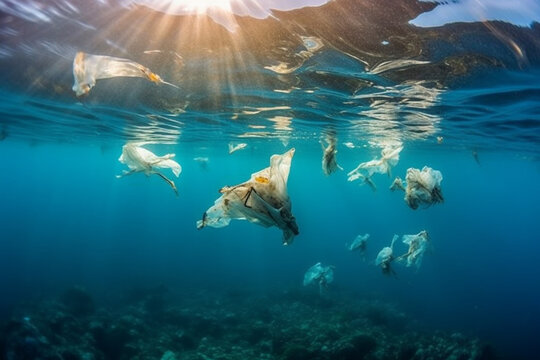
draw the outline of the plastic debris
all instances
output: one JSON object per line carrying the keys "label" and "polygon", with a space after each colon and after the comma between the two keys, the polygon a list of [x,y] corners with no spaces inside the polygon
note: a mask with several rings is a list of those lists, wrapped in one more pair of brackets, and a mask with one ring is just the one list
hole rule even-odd
{"label": "plastic debris", "polygon": [[118,175],[115,177],[119,178],[141,172],[148,176],[155,174],[159,176],[168,183],[178,196],[178,192],[174,182],[161,173],[156,169],[163,168],[170,168],[176,177],[178,177],[182,170],[181,165],[172,159],[176,154],[167,154],[163,156],[158,156],[146,149],[133,143],[129,143],[123,146],[121,155],[118,160],[129,167],[130,171],[124,171],[123,175]]}
{"label": "plastic debris", "polygon": [[380,266],[382,270],[383,274],[387,275],[394,274],[395,276],[395,273],[391,267],[391,263],[394,259],[393,252],[393,247],[395,242],[399,237],[398,235],[394,235],[390,247],[384,247],[378,254],[375,262],[376,266]]}
{"label": "plastic debris", "polygon": [[287,192],[287,184],[292,158],[296,149],[294,148],[281,155],[272,155],[270,159],[270,166],[251,175],[249,180],[241,184],[230,187],[224,187],[218,191],[223,195],[215,201],[214,205],[205,212],[202,219],[197,222],[198,229],[208,226],[217,228],[227,226],[232,219],[247,220],[265,227],[276,226],[283,231],[283,245],[292,243],[294,236],[299,233],[295,218],[291,211],[291,202]]}
{"label": "plastic debris", "polygon": [[178,88],[176,85],[163,81],[160,76],[152,72],[149,68],[128,59],[106,56],[88,54],[83,52],[77,52],[73,64],[74,85],[72,89],[78,96],[87,95],[95,85],[97,80],[118,77],[137,77],[144,78],[157,84],[166,84]]}
{"label": "plastic debris", "polygon": [[405,200],[409,207],[413,209],[417,209],[421,205],[428,207],[433,204],[440,203],[444,201],[441,188],[441,182],[443,179],[441,172],[426,166],[424,166],[421,171],[414,168],[410,168],[407,170],[406,179]]}
{"label": "plastic debris", "polygon": [[398,257],[398,260],[405,260],[407,267],[413,266],[420,267],[425,252],[428,248],[429,242],[429,237],[428,232],[424,230],[419,233],[415,235],[403,235],[402,241],[409,246],[407,253],[404,254]]}
{"label": "plastic debris", "polygon": [[319,286],[319,291],[322,296],[322,293],[333,280],[334,279],[334,275],[333,271],[335,267],[330,265],[331,266],[324,266],[319,262],[308,269],[305,274],[303,284],[305,286],[316,284]]}
{"label": "plastic debris", "polygon": [[347,246],[348,250],[351,251],[360,250],[360,252],[364,253],[366,249],[367,245],[367,240],[369,239],[370,235],[371,234],[366,234],[362,235],[358,235],[355,239],[351,244]]}
{"label": "plastic debris", "polygon": [[337,164],[336,156],[337,154],[336,144],[337,140],[336,140],[335,136],[330,135],[326,137],[327,147],[321,140],[321,144],[323,152],[322,165],[322,169],[325,175],[329,175],[339,169],[342,170],[344,169]]}
{"label": "plastic debris", "polygon": [[246,148],[247,146],[247,144],[245,143],[239,143],[237,144],[231,143],[228,144],[229,154],[231,154],[235,152]]}
{"label": "plastic debris", "polygon": [[405,187],[404,187],[402,179],[400,177],[396,177],[391,185],[389,189],[392,191],[399,190],[405,191]]}
{"label": "plastic debris", "polygon": [[364,183],[368,184],[374,191],[376,189],[375,185],[371,179],[372,175],[376,173],[388,174],[388,176],[391,176],[391,168],[398,164],[399,158],[399,154],[403,149],[402,145],[398,147],[385,147],[381,152],[381,158],[362,163],[353,170],[348,173],[348,181],[354,181],[358,179],[362,179]]}

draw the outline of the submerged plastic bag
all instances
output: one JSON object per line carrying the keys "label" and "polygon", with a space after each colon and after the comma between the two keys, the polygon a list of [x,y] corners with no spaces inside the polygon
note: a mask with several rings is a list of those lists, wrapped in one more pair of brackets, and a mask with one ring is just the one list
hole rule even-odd
{"label": "submerged plastic bag", "polygon": [[426,166],[425,165],[421,171],[414,168],[410,168],[407,170],[406,179],[405,200],[409,207],[416,210],[420,205],[424,205],[427,207],[433,204],[440,203],[444,201],[441,188],[441,182],[443,178],[441,172]]}
{"label": "submerged plastic bag", "polygon": [[308,269],[305,274],[303,284],[305,286],[315,284],[319,285],[319,289],[321,296],[324,289],[333,281],[334,277],[333,269],[334,271],[334,266],[324,266],[319,262]]}
{"label": "submerged plastic bag", "polygon": [[370,235],[371,234],[366,234],[362,235],[358,235],[355,239],[351,244],[347,246],[348,250],[351,251],[359,250],[362,252],[364,252],[366,248],[367,244],[367,240],[369,239]]}
{"label": "submerged plastic bag", "polygon": [[419,233],[415,235],[403,235],[402,239],[403,243],[407,244],[409,247],[408,252],[398,257],[398,260],[406,260],[406,266],[409,267],[413,265],[419,268],[421,264],[424,254],[428,247],[429,243],[429,237],[427,231],[424,230]]}
{"label": "submerged plastic bag", "polygon": [[384,274],[395,274],[391,267],[390,263],[394,260],[393,251],[393,247],[395,242],[399,237],[398,235],[394,235],[390,247],[384,247],[378,254],[375,263],[376,266],[380,266]]}
{"label": "submerged plastic bag", "polygon": [[137,77],[144,78],[157,84],[166,84],[178,88],[177,86],[169,83],[162,80],[160,76],[154,73],[146,67],[128,59],[106,56],[88,54],[83,52],[77,52],[73,64],[74,85],[72,89],[78,96],[87,95],[95,85],[97,80],[118,77]]}
{"label": "submerged plastic bag", "polygon": [[327,176],[339,169],[339,170],[343,170],[337,163],[336,155],[337,155],[336,143],[337,141],[335,136],[327,136],[326,141],[328,145],[326,146],[321,140],[322,151],[323,149],[322,167],[323,173]]}
{"label": "submerged plastic bag", "polygon": [[385,147],[381,152],[381,158],[359,164],[358,167],[348,173],[348,181],[354,181],[358,179],[362,179],[367,184],[374,190],[376,189],[374,184],[371,179],[373,174],[378,173],[387,174],[391,177],[391,168],[397,165],[399,161],[399,154],[403,149],[402,145],[398,147]]}
{"label": "submerged plastic bag", "polygon": [[178,196],[177,189],[173,181],[169,179],[156,169],[161,168],[170,168],[176,177],[178,177],[182,170],[181,165],[172,159],[176,154],[167,154],[163,156],[158,156],[146,149],[133,143],[129,143],[123,146],[121,155],[118,160],[129,167],[130,171],[126,171],[121,175],[117,175],[117,178],[130,175],[139,172],[143,172],[148,176],[152,174],[155,174],[159,176],[169,184]]}
{"label": "submerged plastic bag", "polygon": [[264,169],[251,175],[250,180],[238,185],[220,189],[222,196],[215,201],[214,205],[205,212],[202,219],[197,222],[198,229],[208,226],[217,228],[227,226],[232,219],[247,220],[265,227],[276,226],[283,231],[283,243],[287,245],[292,243],[294,236],[299,233],[295,218],[291,211],[291,202],[287,192],[287,182],[292,158],[295,152],[294,148],[283,154],[270,156],[270,167]]}

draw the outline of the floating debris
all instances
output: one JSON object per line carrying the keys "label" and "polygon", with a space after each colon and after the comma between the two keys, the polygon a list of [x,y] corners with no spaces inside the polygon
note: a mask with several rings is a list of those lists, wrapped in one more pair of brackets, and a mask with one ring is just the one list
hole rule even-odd
{"label": "floating debris", "polygon": [[403,184],[403,182],[401,178],[400,177],[396,177],[391,185],[389,189],[392,191],[399,190],[405,191],[406,190]]}
{"label": "floating debris", "polygon": [[182,170],[181,165],[172,159],[176,154],[167,154],[163,156],[157,156],[148,150],[133,143],[129,143],[123,146],[121,155],[118,160],[129,167],[130,171],[124,171],[122,175],[118,175],[115,177],[119,178],[141,172],[148,176],[155,174],[159,176],[168,183],[178,196],[178,192],[174,182],[157,170],[157,168],[170,168],[176,177],[178,177]]}
{"label": "floating debris", "polygon": [[326,137],[327,147],[321,140],[321,144],[323,152],[322,165],[322,169],[325,175],[329,175],[339,169],[342,170],[344,169],[337,164],[336,156],[337,154],[336,144],[337,142],[335,136],[330,135]]}
{"label": "floating debris", "polygon": [[444,200],[441,188],[441,182],[443,179],[441,172],[426,166],[425,165],[421,171],[414,168],[410,168],[407,170],[406,181],[405,197],[404,199],[409,207],[413,209],[417,209],[421,205],[428,207],[433,204],[442,203]]}
{"label": "floating debris", "polygon": [[76,95],[80,96],[88,94],[95,85],[97,80],[118,77],[137,77],[144,78],[157,84],[165,84],[173,87],[178,88],[176,85],[163,81],[160,76],[154,73],[146,67],[128,59],[106,56],[88,54],[83,52],[77,52],[73,64],[74,84],[72,88]]}
{"label": "floating debris", "polygon": [[357,251],[358,249],[365,261],[365,255],[367,247],[367,240],[369,239],[370,235],[371,234],[365,234],[363,235],[358,235],[353,242],[349,245],[347,245],[347,249],[352,252],[353,251]]}
{"label": "floating debris", "polygon": [[215,201],[214,205],[205,212],[202,219],[197,222],[197,228],[201,229],[206,226],[216,227],[217,228],[227,226],[231,219],[247,220],[265,227],[276,226],[283,231],[283,240],[284,246],[292,243],[294,236],[299,233],[295,218],[291,211],[291,202],[287,192],[287,183],[291,162],[295,150],[294,148],[281,155],[273,155],[270,159],[270,166],[251,175],[250,181],[231,187],[223,187],[219,192],[223,195]]}
{"label": "floating debris", "polygon": [[384,247],[378,254],[375,263],[376,266],[380,266],[382,270],[383,274],[388,275],[392,274],[395,275],[395,273],[391,267],[391,263],[394,259],[393,252],[393,247],[395,242],[399,237],[398,235],[394,235],[390,247]]}
{"label": "floating debris", "polygon": [[229,154],[231,154],[235,152],[246,148],[247,146],[247,144],[245,143],[239,143],[237,144],[231,143],[228,144]]}
{"label": "floating debris", "polygon": [[206,169],[209,161],[209,158],[207,157],[194,157],[193,160],[197,162],[200,166],[202,169]]}
{"label": "floating debris", "polygon": [[307,270],[304,276],[303,285],[306,286],[315,284],[319,286],[319,291],[321,295],[331,282],[333,282],[334,276],[333,271],[335,267],[331,265],[329,266],[324,266],[319,262],[311,267]]}
{"label": "floating debris", "polygon": [[376,173],[385,173],[391,176],[391,168],[398,164],[399,158],[399,154],[404,148],[401,146],[395,148],[391,147],[385,147],[381,152],[381,159],[376,159],[362,163],[356,168],[348,173],[348,181],[354,181],[358,179],[362,179],[364,183],[368,184],[373,190],[376,190],[375,185],[371,179],[372,175]]}
{"label": "floating debris", "polygon": [[400,256],[396,259],[406,261],[406,266],[409,267],[414,265],[418,268],[420,267],[424,254],[428,247],[429,243],[429,237],[428,232],[424,230],[419,233],[415,235],[403,235],[402,241],[409,246],[408,252]]}
{"label": "floating debris", "polygon": [[357,146],[353,145],[355,144],[351,142],[344,142],[343,145],[344,145],[348,148],[353,149]]}
{"label": "floating debris", "polygon": [[444,139],[442,136],[437,136],[437,142],[438,144],[442,144]]}

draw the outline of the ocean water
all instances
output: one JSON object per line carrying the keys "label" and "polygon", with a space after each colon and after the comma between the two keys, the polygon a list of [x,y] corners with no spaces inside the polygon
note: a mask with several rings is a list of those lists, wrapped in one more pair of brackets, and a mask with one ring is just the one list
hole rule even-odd
{"label": "ocean water", "polygon": [[[459,3],[461,12],[472,2],[376,1],[338,0],[303,8],[271,10],[272,16],[251,16],[232,2],[236,17],[218,7],[166,14],[138,2],[72,1],[22,2],[0,1],[0,290],[0,359],[535,359],[540,351],[540,289],[538,285],[540,190],[540,28],[537,17],[524,24],[490,17],[486,0],[484,18],[421,26],[419,20]],[[270,156],[295,149],[286,187],[300,233],[285,247],[280,229],[233,219],[227,227],[197,229],[196,223],[220,195],[220,188],[246,182],[252,174],[270,165]],[[147,76],[104,76],[82,97],[73,92],[73,62],[77,52],[128,59],[172,84],[152,83]],[[395,176],[404,179],[408,169],[426,166],[441,172],[444,202],[413,210],[406,205],[403,192],[388,190]],[[128,167],[118,161],[125,143],[137,143],[159,156],[173,152],[183,171],[177,179],[168,168],[159,171],[176,183],[178,195],[159,176],[140,173],[117,178]],[[427,230],[430,244],[420,267],[408,267],[396,257],[392,263],[394,274],[384,274],[374,260],[395,235],[415,234]],[[376,192],[361,181],[349,182],[347,174],[361,163],[380,158],[384,147],[404,147],[390,173],[373,173]],[[304,273],[317,262],[333,266],[334,280],[324,288],[303,285]],[[321,141],[336,141],[337,162],[343,169],[328,175],[323,174]],[[371,234],[364,254],[346,250],[358,234]],[[524,2],[531,8],[507,10],[506,14],[538,15],[536,2]],[[400,239],[394,246],[395,257],[408,251]],[[230,154],[228,144],[246,143],[245,148]]]}

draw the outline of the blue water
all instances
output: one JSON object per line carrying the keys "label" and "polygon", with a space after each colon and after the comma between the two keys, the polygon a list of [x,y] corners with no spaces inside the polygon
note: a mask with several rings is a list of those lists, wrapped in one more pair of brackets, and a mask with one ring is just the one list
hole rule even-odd
{"label": "blue water", "polygon": [[[99,301],[133,287],[161,284],[187,291],[241,289],[256,293],[301,288],[304,272],[316,262],[335,265],[335,279],[325,294],[332,299],[344,290],[369,299],[395,304],[425,331],[459,332],[492,344],[502,359],[534,359],[540,351],[536,336],[540,331],[539,240],[540,226],[540,59],[538,22],[527,28],[500,22],[497,35],[476,24],[448,25],[429,32],[401,23],[378,28],[361,40],[351,34],[366,30],[362,21],[329,22],[315,28],[317,8],[282,13],[279,26],[268,20],[238,20],[242,28],[286,29],[278,40],[256,35],[237,44],[221,33],[223,45],[202,34],[200,48],[169,37],[156,45],[155,13],[143,27],[148,37],[133,41],[126,35],[140,26],[118,30],[134,14],[151,10],[111,7],[111,13],[101,18],[74,0],[81,11],[71,20],[61,17],[52,22],[12,14],[19,10],[2,10],[0,72],[0,320],[7,320],[21,303],[53,297],[74,285],[83,286]],[[290,246],[282,246],[280,230],[235,220],[227,227],[196,229],[196,223],[219,196],[218,189],[246,181],[251,174],[268,166],[270,155],[296,148],[287,188],[300,233]],[[380,173],[373,176],[377,191],[347,180],[347,173],[360,163],[379,157],[381,148],[388,142],[402,142],[404,149],[392,174],[404,178],[407,168],[429,166],[442,172],[444,203],[417,210],[408,209],[401,193],[387,190],[393,179]],[[71,92],[73,55],[78,50],[133,59],[148,66],[181,89],[158,86],[143,79],[118,78],[98,81],[87,97],[78,98]],[[126,166],[117,161],[127,141],[147,141],[145,147],[159,155],[173,152],[184,170],[176,181],[179,197],[158,177],[139,174],[117,179]],[[414,234],[427,229],[432,245],[418,270],[395,264],[396,277],[383,275],[374,262],[379,250],[389,245],[393,235]],[[337,136],[337,160],[344,169],[326,177],[321,170],[321,139],[330,134]],[[151,59],[141,51],[154,48],[182,53],[184,66],[172,70],[169,55]],[[370,234],[365,261],[345,245],[364,232]],[[316,36],[325,46],[306,58],[297,54],[308,46],[299,39],[305,35]],[[379,72],[370,71],[385,61],[398,59],[428,62]],[[285,60],[299,69],[280,75],[264,67]],[[341,0],[320,9],[352,9],[364,7],[355,1]],[[377,18],[361,20],[381,24],[389,15],[373,4]],[[228,142],[247,142],[245,149],[228,155]],[[501,31],[526,50],[520,59]],[[73,30],[69,36],[55,28],[55,22]],[[381,47],[378,35],[390,40],[390,48]],[[102,29],[115,14],[126,16]],[[403,2],[416,12],[421,12],[414,1]],[[394,251],[399,254],[408,250],[400,242]],[[340,26],[351,26],[351,33],[338,32]],[[302,31],[294,27],[294,19],[305,26]],[[401,26],[409,31],[397,38]],[[238,52],[230,51],[230,44],[238,45]],[[203,165],[195,157],[208,157]]]}

